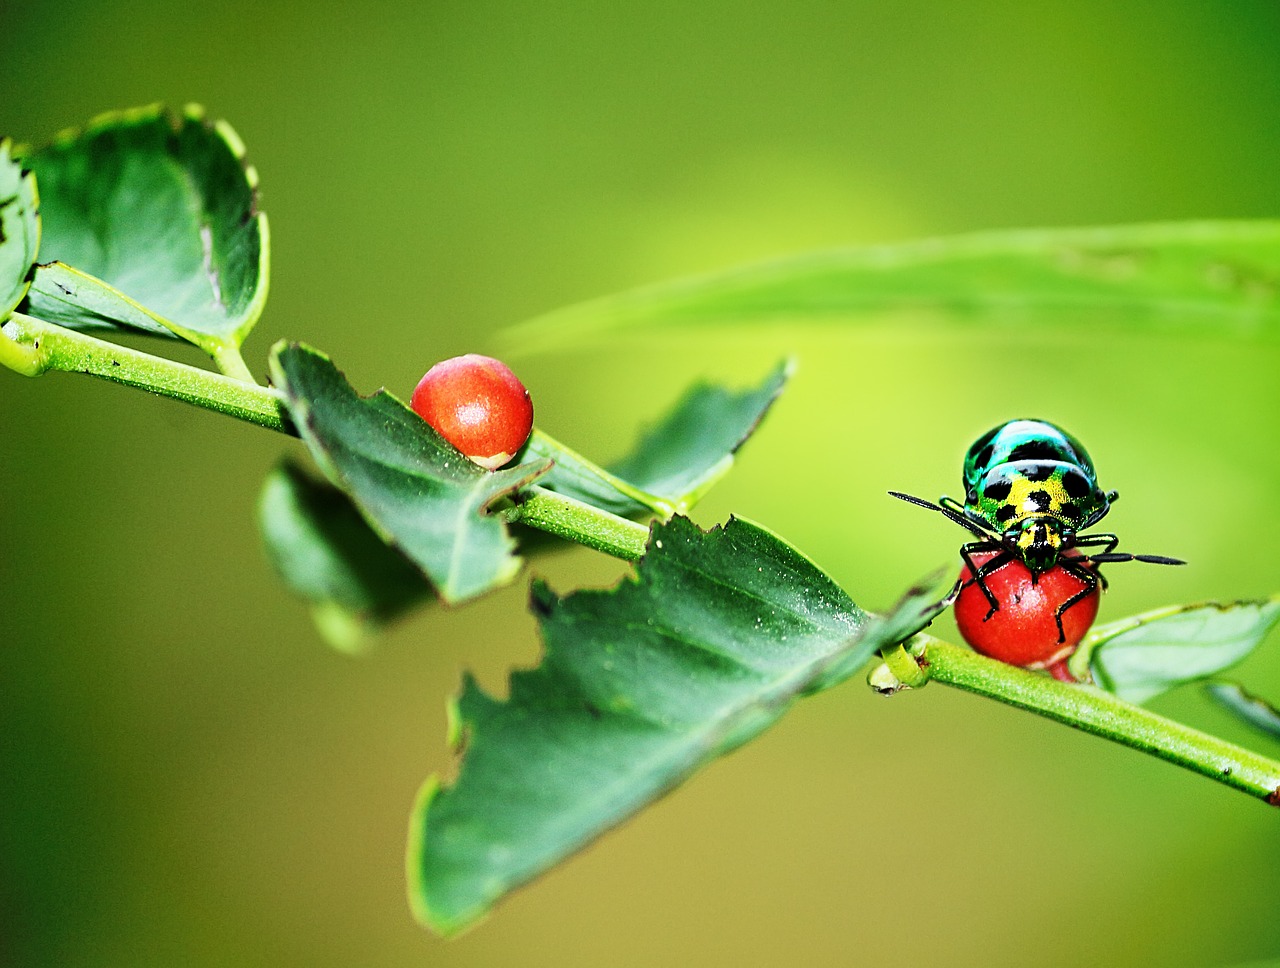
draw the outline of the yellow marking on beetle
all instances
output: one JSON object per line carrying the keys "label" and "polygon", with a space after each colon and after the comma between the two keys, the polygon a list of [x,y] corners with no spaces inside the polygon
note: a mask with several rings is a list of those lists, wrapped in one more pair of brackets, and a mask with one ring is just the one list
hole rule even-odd
{"label": "yellow marking on beetle", "polygon": [[[1031,516],[1059,515],[1062,507],[1071,501],[1062,483],[1063,471],[1057,468],[1048,480],[1041,481],[1032,481],[1022,477],[1012,478],[1010,495],[1002,503],[1014,506],[1016,513],[1006,526],[1022,521]],[[1030,498],[1031,493],[1043,491],[1051,497],[1047,507],[1042,507]]]}
{"label": "yellow marking on beetle", "polygon": [[[1030,527],[1020,532],[1016,541],[1017,547],[1024,552],[1035,545],[1036,527]],[[1045,540],[1043,544],[1052,548],[1056,551],[1060,551],[1063,543],[1062,534],[1053,526],[1046,526],[1045,531]]]}

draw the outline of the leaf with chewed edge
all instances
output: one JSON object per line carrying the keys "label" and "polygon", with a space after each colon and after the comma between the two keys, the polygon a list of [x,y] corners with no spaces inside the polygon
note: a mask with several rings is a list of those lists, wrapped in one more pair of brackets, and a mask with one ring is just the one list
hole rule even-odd
{"label": "leaf with chewed edge", "polygon": [[508,582],[521,566],[505,523],[486,511],[495,502],[532,482],[550,466],[547,462],[527,463],[496,471],[486,471],[463,456],[412,410],[385,390],[361,398],[326,356],[304,345],[279,343],[272,351],[270,365],[273,381],[283,394],[292,419],[314,459],[334,484],[345,491],[378,535],[396,547],[425,572],[444,601],[457,604]]}
{"label": "leaf with chewed edge", "polygon": [[156,105],[101,115],[81,130],[65,133],[25,159],[39,179],[44,238],[28,301],[31,315],[74,329],[120,328],[156,335],[179,336],[215,355],[220,348],[239,347],[262,311],[267,296],[269,252],[266,216],[257,209],[257,172],[245,163],[243,143],[226,122],[209,120],[199,106],[189,105],[178,115]]}
{"label": "leaf with chewed edge", "polygon": [[791,703],[819,683],[832,686],[835,666],[850,676],[893,636],[918,628],[922,601],[908,598],[900,607],[911,619],[875,621],[810,561],[769,531],[739,518],[706,533],[679,516],[653,527],[648,551],[633,577],[612,589],[579,591],[562,598],[535,584],[532,598],[546,647],[540,666],[512,674],[508,700],[493,699],[468,676],[451,712],[451,740],[465,750],[457,781],[445,787],[434,777],[424,785],[413,813],[407,862],[411,905],[421,923],[444,935],[455,934],[479,920],[500,898],[581,848],[678,785],[704,764],[739,747],[777,720]]}

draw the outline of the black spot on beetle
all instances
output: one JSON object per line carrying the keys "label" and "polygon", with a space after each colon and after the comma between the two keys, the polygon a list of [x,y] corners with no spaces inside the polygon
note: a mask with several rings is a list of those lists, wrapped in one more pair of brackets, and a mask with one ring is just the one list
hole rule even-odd
{"label": "black spot on beetle", "polygon": [[1011,505],[1004,505],[997,511],[996,516],[997,521],[1003,523],[1007,521],[1016,515],[1016,509]]}
{"label": "black spot on beetle", "polygon": [[1027,499],[1035,505],[1037,511],[1042,512],[1046,512],[1050,509],[1052,502],[1052,496],[1046,490],[1037,490],[1031,492],[1027,495]]}
{"label": "black spot on beetle", "polygon": [[1053,475],[1054,465],[1050,463],[1035,464],[1024,472],[1028,480],[1035,482],[1043,482]]}
{"label": "black spot on beetle", "polygon": [[1011,451],[1008,458],[1009,461],[1032,460],[1060,460],[1063,456],[1059,447],[1054,442],[1033,440],[1020,444]]}
{"label": "black spot on beetle", "polygon": [[1003,501],[1008,497],[1011,491],[1012,485],[1011,481],[1006,479],[993,482],[984,489],[983,494],[987,499],[995,501]]}
{"label": "black spot on beetle", "polygon": [[980,452],[976,459],[977,467],[986,467],[989,463],[993,455],[993,447],[988,443]]}
{"label": "black spot on beetle", "polygon": [[1066,502],[1060,506],[1058,513],[1061,517],[1074,522],[1079,520],[1081,516],[1080,509],[1074,503]]}
{"label": "black spot on beetle", "polygon": [[1065,473],[1062,480],[1063,486],[1068,495],[1073,498],[1080,498],[1090,494],[1092,488],[1088,479],[1081,472],[1074,470],[1070,470]]}

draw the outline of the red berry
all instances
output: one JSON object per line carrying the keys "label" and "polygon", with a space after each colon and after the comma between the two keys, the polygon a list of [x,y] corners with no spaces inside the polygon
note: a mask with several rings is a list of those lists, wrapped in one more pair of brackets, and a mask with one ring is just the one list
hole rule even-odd
{"label": "red berry", "polygon": [[459,451],[480,466],[493,470],[509,462],[529,438],[533,421],[533,409],[528,390],[505,364],[487,356],[468,354],[437,363],[423,377],[411,395],[411,407]]}
{"label": "red berry", "polygon": [[[1051,667],[1072,654],[1096,617],[1100,594],[1097,587],[1086,597],[1066,610],[1061,616],[1064,638],[1061,642],[1054,614],[1059,606],[1086,587],[1085,581],[1058,565],[1039,575],[1034,583],[1029,569],[1020,561],[1014,560],[983,576],[983,581],[999,603],[999,608],[987,618],[991,604],[975,582],[962,589],[954,606],[955,618],[961,635],[977,652],[1011,664],[1036,669]],[[994,551],[971,555],[979,567],[994,556]],[[966,565],[961,574],[962,581],[968,581],[972,573]]]}

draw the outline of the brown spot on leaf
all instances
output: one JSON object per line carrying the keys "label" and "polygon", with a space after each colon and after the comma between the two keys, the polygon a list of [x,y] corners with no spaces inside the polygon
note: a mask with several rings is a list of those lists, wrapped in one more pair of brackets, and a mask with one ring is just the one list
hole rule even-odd
{"label": "brown spot on leaf", "polygon": [[1280,807],[1280,786],[1278,786],[1272,793],[1267,796],[1266,801],[1269,805]]}

